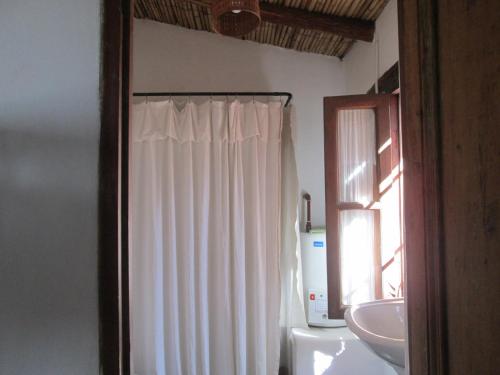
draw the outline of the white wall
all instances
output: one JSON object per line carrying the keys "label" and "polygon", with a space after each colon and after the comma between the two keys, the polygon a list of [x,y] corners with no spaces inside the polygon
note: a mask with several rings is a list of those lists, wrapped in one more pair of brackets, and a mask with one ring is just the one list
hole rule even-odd
{"label": "white wall", "polygon": [[100,0],[0,1],[0,375],[98,375],[97,244],[97,180],[99,125]]}
{"label": "white wall", "polygon": [[[300,190],[311,193],[313,201],[313,226],[325,226],[324,197],[323,110],[322,98],[326,96],[354,94],[364,94],[375,83],[376,69],[376,43],[356,42],[343,61],[336,58],[303,53],[221,36],[206,32],[194,31],[146,20],[134,20],[133,91],[290,91],[294,96],[294,102],[297,112],[296,150]],[[379,47],[379,77],[398,60],[397,0],[390,0],[376,23],[376,35]]]}
{"label": "white wall", "polygon": [[323,226],[325,221],[324,203],[323,120],[323,96],[342,95],[345,91],[345,82],[342,62],[337,58],[301,53],[265,45],[224,37],[206,32],[193,31],[151,21],[135,20],[134,29],[134,38],[133,75],[134,91],[290,91],[293,95],[297,113],[296,149],[300,188],[313,196],[313,225]]}
{"label": "white wall", "polygon": [[[374,84],[377,73],[376,61],[377,57],[376,50],[377,42],[372,43],[357,41],[344,59],[345,70],[346,74],[346,94],[365,94]],[[395,63],[399,60],[398,41],[397,0],[390,0],[376,22],[376,30],[375,39],[378,40],[379,51],[378,56],[379,63],[378,72],[378,78],[384,73]]]}

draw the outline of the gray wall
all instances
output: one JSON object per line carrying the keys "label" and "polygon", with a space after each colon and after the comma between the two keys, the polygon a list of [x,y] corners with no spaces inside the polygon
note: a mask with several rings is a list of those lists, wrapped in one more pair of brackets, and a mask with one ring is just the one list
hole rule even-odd
{"label": "gray wall", "polygon": [[49,374],[89,375],[98,373],[97,253],[97,182],[99,123],[100,0],[0,0],[0,374],[10,375]]}

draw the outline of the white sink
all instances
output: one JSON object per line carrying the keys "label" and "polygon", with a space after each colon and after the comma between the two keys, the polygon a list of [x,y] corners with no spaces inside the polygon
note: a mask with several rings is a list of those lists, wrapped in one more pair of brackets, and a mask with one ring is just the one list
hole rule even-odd
{"label": "white sink", "polygon": [[387,361],[400,374],[404,374],[405,358],[404,359],[405,345],[404,304],[404,298],[394,299],[382,300],[354,305],[346,310],[344,315],[348,328],[355,334],[373,350],[378,355]]}

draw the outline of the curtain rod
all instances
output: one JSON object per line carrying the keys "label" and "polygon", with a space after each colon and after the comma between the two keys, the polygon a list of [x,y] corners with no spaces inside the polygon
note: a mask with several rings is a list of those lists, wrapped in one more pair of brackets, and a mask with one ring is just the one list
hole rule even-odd
{"label": "curtain rod", "polygon": [[137,92],[132,94],[134,97],[163,96],[278,96],[282,96],[287,97],[287,99],[284,106],[287,107],[292,98],[292,94],[288,92]]}

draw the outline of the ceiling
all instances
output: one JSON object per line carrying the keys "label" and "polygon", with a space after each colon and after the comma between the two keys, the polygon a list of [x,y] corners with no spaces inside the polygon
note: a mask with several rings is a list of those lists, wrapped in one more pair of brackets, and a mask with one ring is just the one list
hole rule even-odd
{"label": "ceiling", "polygon": [[[240,39],[249,40],[264,44],[268,44],[294,50],[343,58],[352,46],[356,39],[368,41],[373,39],[374,23],[389,0],[265,0],[260,2],[262,21],[258,28]],[[196,30],[212,31],[209,5],[213,0],[135,0],[135,17],[157,21]]]}

